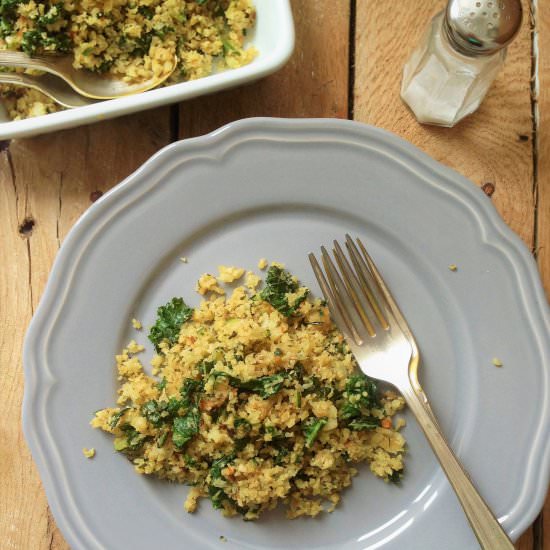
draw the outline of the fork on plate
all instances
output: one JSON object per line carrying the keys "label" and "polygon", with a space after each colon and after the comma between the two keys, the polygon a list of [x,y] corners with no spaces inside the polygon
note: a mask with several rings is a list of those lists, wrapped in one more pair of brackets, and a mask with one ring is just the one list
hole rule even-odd
{"label": "fork on plate", "polygon": [[336,263],[331,258],[325,247],[321,247],[321,259],[324,271],[313,253],[309,254],[310,261],[334,321],[344,336],[362,371],[367,375],[395,386],[403,396],[409,408],[416,418],[457,496],[482,549],[498,550],[513,549],[513,544],[481,496],[443,436],[427,398],[418,380],[417,374],[420,356],[415,339],[395,300],[362,242],[357,238],[357,244],[346,234],[345,247],[347,251],[347,256],[338,242],[334,241],[333,253]]}

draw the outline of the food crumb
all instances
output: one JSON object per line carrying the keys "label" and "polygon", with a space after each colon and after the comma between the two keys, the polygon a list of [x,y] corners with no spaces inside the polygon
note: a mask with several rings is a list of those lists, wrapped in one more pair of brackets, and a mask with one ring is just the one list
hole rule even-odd
{"label": "food crumb", "polygon": [[222,542],[227,542],[227,538],[225,536],[221,535],[220,534],[219,539]]}
{"label": "food crumb", "polygon": [[263,270],[267,267],[268,263],[266,259],[265,258],[261,258],[258,263],[257,265],[259,269]]}
{"label": "food crumb", "polygon": [[197,507],[197,502],[200,496],[201,496],[200,489],[196,487],[192,487],[189,492],[186,500],[184,504],[184,507],[187,512],[192,513],[196,511]]}
{"label": "food crumb", "polygon": [[89,448],[83,448],[82,451],[85,457],[89,459],[93,458],[95,456],[96,452],[94,448],[87,449]]}
{"label": "food crumb", "polygon": [[135,340],[131,340],[127,345],[127,349],[130,354],[136,354],[144,351],[145,349],[143,345],[138,344]]}
{"label": "food crumb", "polygon": [[143,329],[142,328],[142,324],[140,321],[135,318],[132,319],[132,324],[134,328],[134,329],[139,330]]}
{"label": "food crumb", "polygon": [[406,426],[406,419],[402,417],[397,417],[395,425],[395,428],[397,431]]}
{"label": "food crumb", "polygon": [[458,269],[456,264],[450,264],[448,267],[449,270],[454,272],[458,271],[456,270]]}
{"label": "food crumb", "polygon": [[183,263],[188,263],[188,259],[185,257],[180,257],[180,261]]}
{"label": "food crumb", "polygon": [[253,272],[249,271],[246,275],[245,282],[245,286],[251,290],[255,290],[257,288],[261,281],[260,277],[259,277],[255,274]]}
{"label": "food crumb", "polygon": [[201,295],[205,295],[209,292],[213,292],[220,295],[224,295],[225,291],[217,285],[217,279],[212,275],[207,273],[202,275],[199,279],[196,286],[195,290]]}
{"label": "food crumb", "polygon": [[492,360],[492,364],[496,367],[502,367],[503,365],[502,361],[499,358],[495,357]]}
{"label": "food crumb", "polygon": [[241,278],[245,271],[244,269],[239,267],[219,265],[218,267],[219,275],[218,280],[225,283],[230,283],[235,281]]}

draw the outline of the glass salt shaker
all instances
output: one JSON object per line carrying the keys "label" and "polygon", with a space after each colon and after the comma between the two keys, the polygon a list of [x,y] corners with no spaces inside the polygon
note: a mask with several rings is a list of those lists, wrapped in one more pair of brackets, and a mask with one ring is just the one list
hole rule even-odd
{"label": "glass salt shaker", "polygon": [[401,91],[401,98],[411,109],[419,122],[450,127],[477,109],[505,59],[507,45],[514,39],[521,25],[522,9],[520,0],[449,0],[447,8],[434,17],[421,43],[415,50],[404,67]]}

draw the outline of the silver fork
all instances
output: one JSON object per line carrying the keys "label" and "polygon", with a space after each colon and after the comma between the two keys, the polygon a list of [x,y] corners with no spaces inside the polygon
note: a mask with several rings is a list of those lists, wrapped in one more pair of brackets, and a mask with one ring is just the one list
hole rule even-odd
{"label": "silver fork", "polygon": [[513,544],[475,487],[443,436],[425,394],[420,385],[417,374],[420,356],[414,336],[383,279],[361,241],[357,239],[357,247],[350,236],[346,234],[346,246],[351,264],[338,242],[334,241],[333,253],[336,260],[336,266],[324,246],[321,255],[326,278],[313,252],[309,254],[310,262],[336,324],[343,334],[361,369],[366,375],[389,383],[397,388],[403,396],[409,408],[415,416],[455,492],[471,526],[482,548],[488,550],[514,549]]}

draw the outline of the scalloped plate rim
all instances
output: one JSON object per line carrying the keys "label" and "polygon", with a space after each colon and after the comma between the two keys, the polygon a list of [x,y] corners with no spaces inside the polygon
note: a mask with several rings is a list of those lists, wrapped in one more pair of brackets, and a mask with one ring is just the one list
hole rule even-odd
{"label": "scalloped plate rim", "polygon": [[[362,137],[366,142],[370,140],[397,154],[406,165],[417,163],[416,167],[436,174],[452,187],[444,189],[452,198],[467,202],[483,230],[480,241],[498,249],[501,254],[507,255],[522,290],[522,297],[539,342],[541,359],[550,358],[550,346],[544,332],[550,333],[550,315],[535,260],[519,237],[508,227],[483,193],[466,178],[439,163],[403,139],[387,131],[354,121],[334,119],[296,119],[252,118],[232,122],[206,135],[173,143],[160,150],[129,176],[103,196],[86,211],[71,229],[57,255],[41,300],[30,324],[25,338],[23,355],[25,383],[22,411],[23,431],[40,473],[53,514],[70,543],[74,545],[93,542],[93,537],[80,539],[85,526],[64,510],[45,454],[48,446],[35,431],[32,402],[36,396],[41,383],[47,385],[43,371],[37,367],[46,361],[39,353],[47,343],[39,339],[47,331],[64,303],[54,301],[62,285],[60,276],[70,271],[75,252],[83,244],[88,245],[95,239],[86,232],[90,224],[109,215],[118,202],[128,200],[133,191],[158,185],[163,177],[150,178],[156,174],[172,168],[193,152],[207,152],[205,156],[215,157],[223,153],[224,149],[248,138],[250,132],[253,139],[272,139],[281,131],[291,134],[290,138],[300,142],[300,132],[325,131],[334,141],[342,141],[349,134]],[[539,438],[536,451],[531,450],[530,461],[538,462],[540,469],[528,472],[517,504],[507,517],[515,514],[515,523],[506,528],[515,539],[532,523],[543,504],[550,476],[550,422],[543,424],[541,419],[539,435],[547,434],[545,446],[543,437]],[[548,414],[549,388],[548,373],[542,368],[542,376],[545,382],[544,409]],[[75,273],[78,266],[77,262],[73,265]]]}

